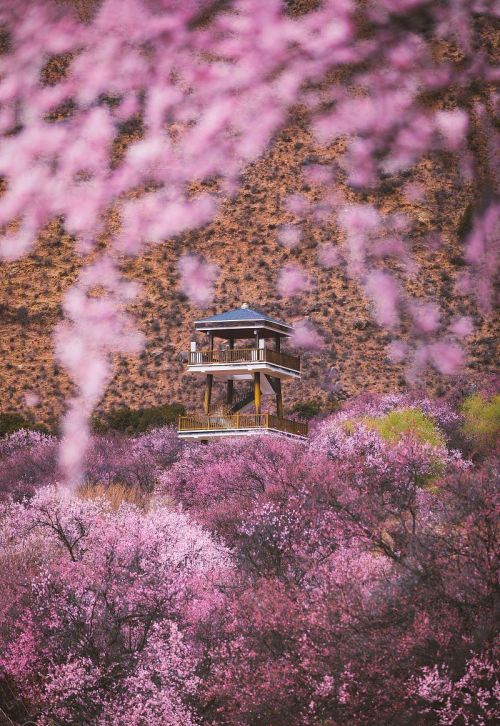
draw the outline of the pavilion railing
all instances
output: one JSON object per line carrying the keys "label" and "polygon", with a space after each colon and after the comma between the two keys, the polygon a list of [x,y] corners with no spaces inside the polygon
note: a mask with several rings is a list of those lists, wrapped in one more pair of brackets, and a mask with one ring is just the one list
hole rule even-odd
{"label": "pavilion railing", "polygon": [[242,363],[242,364],[256,362],[266,362],[295,371],[300,372],[300,357],[266,348],[233,348],[235,349],[217,350],[198,350],[189,352],[189,365],[202,365]]}
{"label": "pavilion railing", "polygon": [[178,432],[201,431],[251,429],[272,429],[295,435],[304,436],[308,436],[308,426],[306,423],[284,419],[272,414],[267,413],[257,414],[248,414],[212,415],[199,415],[183,416],[179,417],[178,428]]}

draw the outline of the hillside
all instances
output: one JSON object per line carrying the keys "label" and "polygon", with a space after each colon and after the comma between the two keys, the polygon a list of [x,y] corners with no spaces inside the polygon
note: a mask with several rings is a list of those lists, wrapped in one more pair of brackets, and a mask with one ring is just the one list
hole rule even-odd
{"label": "hillside", "polygon": [[[296,221],[285,208],[285,197],[297,191],[314,200],[320,193],[304,183],[300,167],[307,161],[332,161],[343,149],[340,141],[326,151],[317,149],[305,119],[298,113],[273,142],[266,155],[247,169],[237,198],[224,201],[212,224],[151,249],[145,256],[122,262],[125,273],[142,284],[142,295],[134,311],[148,343],[139,359],[116,360],[116,373],[102,401],[102,410],[125,405],[136,407],[178,401],[197,409],[201,400],[200,382],[187,375],[181,353],[188,350],[194,321],[202,315],[230,309],[246,302],[290,323],[308,315],[326,341],[322,352],[304,356],[302,381],[284,388],[285,408],[298,401],[319,398],[326,404],[327,394],[322,387],[326,375],[334,367],[341,397],[365,390],[385,391],[406,388],[403,368],[387,361],[385,345],[390,338],[373,322],[366,299],[342,266],[327,271],[317,263],[318,246],[325,241],[342,242],[342,235],[334,223],[320,229],[312,223],[304,224],[301,244],[290,252],[276,243],[277,229],[281,223]],[[65,292],[76,278],[81,261],[74,253],[73,242],[56,221],[44,232],[31,255],[17,262],[2,263],[0,294],[0,353],[3,363],[0,379],[0,411],[15,410],[33,416],[38,422],[53,423],[62,413],[71,384],[53,359],[51,333],[61,317],[61,302]],[[495,320],[478,319],[470,301],[456,297],[454,286],[457,275],[464,267],[461,242],[475,190],[463,184],[450,154],[442,154],[439,158],[425,159],[412,171],[384,181],[379,197],[354,193],[344,186],[341,175],[336,185],[348,201],[370,201],[386,212],[406,212],[415,222],[411,245],[420,270],[406,286],[420,298],[434,297],[441,303],[445,321],[457,313],[475,315],[475,333],[468,339],[470,371],[493,371],[498,358],[495,342]],[[220,267],[213,305],[204,311],[194,308],[178,288],[177,259],[185,251],[197,252]],[[275,285],[278,270],[287,262],[301,263],[315,282],[310,292],[290,301],[280,297]],[[421,202],[409,201],[402,191],[408,182],[417,182],[426,192]],[[118,155],[139,132],[130,128],[115,147]],[[30,413],[24,400],[27,392],[36,394],[41,401]],[[438,391],[450,383],[431,375],[426,382]],[[439,236],[443,245],[436,250],[427,240]],[[297,13],[312,5],[309,1],[296,4]]]}
{"label": "hillside", "polygon": [[[306,126],[298,120],[276,139],[268,154],[248,169],[237,200],[225,202],[213,223],[200,230],[154,248],[139,259],[123,262],[128,275],[142,283],[143,295],[135,310],[139,325],[146,335],[147,345],[139,359],[116,360],[116,374],[101,404],[104,409],[127,404],[134,407],[178,401],[198,408],[201,395],[197,382],[187,374],[180,353],[189,349],[193,321],[204,314],[212,314],[248,302],[283,320],[292,321],[308,316],[325,338],[325,348],[318,354],[305,355],[303,381],[285,388],[285,405],[312,398],[326,399],[320,385],[329,368],[336,367],[341,387],[347,395],[366,389],[384,391],[405,387],[402,368],[387,361],[384,345],[388,338],[371,319],[369,308],[358,286],[339,268],[327,271],[317,263],[317,246],[327,240],[325,231],[306,226],[301,245],[288,252],[276,242],[276,226],[294,219],[284,208],[283,201],[287,194],[300,191],[311,197],[317,193],[302,182],[299,165],[316,152]],[[27,390],[40,396],[40,402],[33,412],[38,421],[46,421],[60,414],[71,385],[53,360],[51,333],[61,315],[61,297],[76,277],[80,261],[74,253],[71,240],[55,222],[28,258],[3,265],[3,284],[0,292],[2,376],[0,386],[1,408],[28,412],[23,398]],[[428,163],[422,163],[413,178],[427,189],[427,198],[422,205],[407,202],[397,189],[384,195],[383,210],[408,212],[418,223],[414,251],[421,268],[411,287],[421,296],[436,295],[447,316],[468,311],[466,302],[453,297],[454,280],[462,265],[458,235],[471,192],[460,187],[452,167]],[[193,308],[179,290],[176,262],[181,251],[198,252],[221,267],[213,305],[205,311]],[[274,287],[278,269],[289,260],[303,264],[315,281],[311,292],[291,301],[282,299]],[[469,340],[471,370],[492,371],[496,362],[493,321],[478,321],[476,332]],[[429,253],[421,242],[431,230],[440,232],[444,241],[442,249]],[[332,225],[330,240],[342,242],[340,232]],[[429,208],[438,217],[440,229],[436,231]],[[432,378],[431,383],[439,388],[447,382]]]}

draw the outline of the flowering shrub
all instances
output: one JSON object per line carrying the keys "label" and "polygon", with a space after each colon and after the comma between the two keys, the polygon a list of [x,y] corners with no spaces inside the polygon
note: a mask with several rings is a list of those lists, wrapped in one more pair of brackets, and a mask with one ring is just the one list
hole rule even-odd
{"label": "flowering shrub", "polygon": [[40,487],[54,482],[57,465],[57,438],[40,432],[22,429],[0,439],[0,499],[10,494],[18,498],[32,494]]}
{"label": "flowering shrub", "polygon": [[25,429],[20,429],[0,439],[0,457],[5,457],[17,451],[25,451],[33,447],[40,446],[46,446],[56,443],[56,438],[47,434],[35,430]]}
{"label": "flowering shrub", "polygon": [[417,394],[402,393],[381,395],[366,393],[358,396],[345,403],[343,413],[348,417],[370,417],[379,418],[391,412],[409,408],[417,409],[430,418],[442,429],[446,430],[460,421],[461,417],[454,406],[442,399],[433,399]]}
{"label": "flowering shrub", "polygon": [[174,428],[158,428],[134,438],[119,436],[97,436],[93,437],[85,462],[84,473],[84,483],[121,483],[138,487],[144,491],[151,491],[162,471],[175,462],[183,447]]}
{"label": "flowering shrub", "polygon": [[[466,472],[452,474],[449,483],[442,483],[439,494],[401,488],[390,491],[382,478],[352,495],[345,482],[346,468],[325,482],[324,471],[312,472],[309,483],[298,493],[293,482],[283,490],[270,492],[265,502],[259,503],[239,522],[235,517],[233,546],[240,565],[240,582],[216,627],[222,635],[215,650],[210,696],[219,700],[229,723],[253,723],[259,719],[272,724],[379,723],[402,720],[408,715],[411,672],[429,658],[440,657],[457,668],[463,646],[456,633],[468,633],[469,623],[482,623],[484,644],[488,645],[493,621],[492,600],[498,556],[493,564],[483,549],[480,532],[493,524],[494,482],[477,484]],[[427,712],[418,705],[412,712],[416,722]]]}
{"label": "flowering shrub", "polygon": [[[0,683],[8,684],[15,696],[0,705],[15,723],[16,704],[23,698],[34,723],[149,724],[231,726],[302,726],[394,724],[494,724],[498,716],[495,670],[499,655],[495,615],[500,546],[498,527],[498,461],[491,450],[472,462],[447,446],[444,427],[463,421],[450,404],[416,396],[371,396],[348,403],[342,411],[316,422],[308,443],[265,436],[180,445],[172,431],[163,428],[136,438],[96,438],[87,467],[97,482],[71,497],[46,486],[23,502],[5,501],[1,507]],[[365,420],[404,422],[397,435],[383,436]],[[423,424],[425,433],[439,434],[438,439],[415,435],[406,424]],[[21,453],[21,434],[15,433],[8,458]],[[127,473],[129,490],[120,489],[120,464]],[[141,499],[130,483],[141,482]]]}
{"label": "flowering shrub", "polygon": [[[417,723],[429,713],[423,701],[414,699],[413,671],[440,657],[459,673],[463,642],[455,636],[459,631],[467,641],[470,623],[484,623],[483,641],[489,648],[492,619],[492,600],[498,555],[490,561],[497,535],[490,528],[495,518],[495,469],[488,464],[480,471],[445,446],[442,438],[431,444],[411,436],[387,441],[361,423],[348,433],[343,425],[354,409],[360,415],[383,413],[408,404],[408,397],[383,398],[363,404],[358,401],[318,425],[308,446],[282,441],[225,441],[206,447],[188,449],[161,481],[159,489],[168,491],[231,544],[238,566],[238,582],[211,628],[211,668],[208,693],[216,722],[221,712],[230,724],[263,722],[277,724],[369,723],[403,722],[409,712]],[[461,418],[448,406],[425,399],[425,408],[446,424]],[[490,533],[486,552],[481,543],[483,527]]]}
{"label": "flowering shrub", "polygon": [[[119,436],[93,436],[82,467],[83,484],[92,485],[99,484],[103,485],[118,484],[140,489],[144,493],[151,492],[164,469],[174,463],[184,447],[172,428],[159,428],[134,438]],[[21,430],[0,440],[0,496],[10,493],[19,498],[32,494],[40,487],[60,481],[57,452],[57,439],[38,432]]]}
{"label": "flowering shrub", "polygon": [[496,658],[484,655],[471,657],[466,663],[464,675],[455,681],[450,677],[449,668],[445,666],[441,671],[438,666],[422,668],[422,675],[415,680],[414,693],[426,705],[422,707],[422,713],[437,717],[439,724],[448,725],[459,722],[466,725],[495,723],[500,717],[500,686],[498,675],[500,664]]}

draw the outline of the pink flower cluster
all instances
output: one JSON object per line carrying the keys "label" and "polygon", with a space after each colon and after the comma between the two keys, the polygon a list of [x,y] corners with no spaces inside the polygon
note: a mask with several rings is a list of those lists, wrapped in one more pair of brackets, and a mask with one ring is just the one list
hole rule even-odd
{"label": "pink flower cluster", "polygon": [[[122,435],[95,435],[91,437],[86,453],[82,460],[82,480],[85,485],[110,486],[114,484],[123,485],[145,492],[153,491],[161,474],[177,460],[184,448],[174,429],[158,428],[132,439]],[[58,459],[58,438],[34,431],[21,430],[0,439],[0,498],[11,496],[17,500],[33,495],[38,488],[60,481],[61,475]]]}
{"label": "pink flower cluster", "polygon": [[135,330],[131,319],[123,311],[123,307],[133,300],[137,292],[136,284],[126,281],[119,275],[117,267],[109,256],[104,256],[83,270],[77,283],[66,296],[64,306],[66,321],[59,325],[55,334],[56,355],[67,370],[77,389],[77,394],[71,401],[62,426],[63,435],[60,452],[60,463],[66,484],[73,487],[81,482],[83,459],[89,440],[89,421],[91,413],[99,401],[111,376],[111,353],[137,353],[142,345],[142,336]]}
{"label": "pink flower cluster", "polygon": [[302,293],[311,288],[311,280],[305,271],[297,265],[287,265],[280,270],[277,282],[277,287],[282,296],[288,297],[292,297]]}
{"label": "pink flower cluster", "polygon": [[186,295],[196,304],[200,307],[205,307],[213,300],[213,285],[218,273],[218,268],[216,265],[204,263],[201,259],[193,255],[185,255],[180,258],[178,265],[180,276],[180,285]]}
{"label": "pink flower cluster", "polygon": [[322,348],[324,344],[323,338],[321,336],[316,330],[310,320],[306,319],[302,319],[295,323],[293,333],[290,339],[290,342],[293,347],[306,350],[318,350]]}

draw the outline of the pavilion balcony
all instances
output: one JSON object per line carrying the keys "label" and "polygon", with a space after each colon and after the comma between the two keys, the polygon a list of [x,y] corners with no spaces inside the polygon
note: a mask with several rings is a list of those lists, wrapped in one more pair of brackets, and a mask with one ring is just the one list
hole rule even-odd
{"label": "pavilion balcony", "polygon": [[221,350],[194,350],[189,352],[188,363],[188,369],[195,371],[208,372],[222,372],[241,369],[256,370],[272,370],[296,377],[300,376],[300,357],[267,348],[258,348],[236,348]]}
{"label": "pavilion balcony", "polygon": [[295,438],[305,439],[308,434],[308,424],[301,422],[288,420],[269,413],[253,414],[237,414],[225,415],[195,415],[179,417],[178,428],[179,437],[205,439],[219,436],[236,435],[267,434],[273,433]]}

